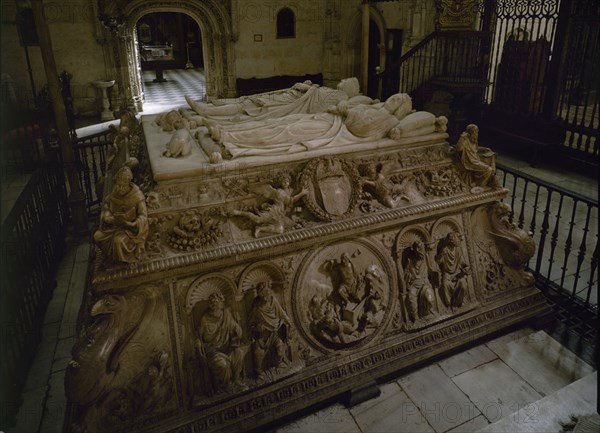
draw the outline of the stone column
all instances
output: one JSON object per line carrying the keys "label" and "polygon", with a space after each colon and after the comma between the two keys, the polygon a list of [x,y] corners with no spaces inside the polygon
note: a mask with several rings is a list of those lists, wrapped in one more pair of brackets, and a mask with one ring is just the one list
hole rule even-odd
{"label": "stone column", "polygon": [[87,234],[87,213],[84,194],[80,187],[78,179],[78,171],[73,151],[66,112],[60,89],[60,84],[54,56],[51,38],[44,13],[43,0],[31,0],[35,24],[39,40],[40,48],[46,75],[59,137],[62,159],[69,187],[69,195],[68,200],[75,234]]}
{"label": "stone column", "polygon": [[369,4],[369,0],[363,0],[362,11],[362,28],[361,51],[361,89],[362,93],[366,94],[368,87],[368,77],[369,41],[369,25],[370,17]]}

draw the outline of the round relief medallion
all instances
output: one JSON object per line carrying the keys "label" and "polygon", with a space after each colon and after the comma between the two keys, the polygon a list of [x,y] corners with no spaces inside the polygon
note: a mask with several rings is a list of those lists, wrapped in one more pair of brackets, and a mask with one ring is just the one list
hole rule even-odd
{"label": "round relief medallion", "polygon": [[294,285],[293,299],[294,313],[306,338],[319,348],[334,349],[352,348],[371,340],[382,329],[394,307],[395,297],[391,295],[394,279],[391,272],[392,266],[385,257],[373,246],[365,242],[351,241],[327,246],[309,253],[304,260]]}

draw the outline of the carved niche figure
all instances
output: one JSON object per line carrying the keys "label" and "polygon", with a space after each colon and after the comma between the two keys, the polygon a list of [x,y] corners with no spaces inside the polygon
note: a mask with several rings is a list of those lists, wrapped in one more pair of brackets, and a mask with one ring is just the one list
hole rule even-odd
{"label": "carved niche figure", "polygon": [[306,188],[295,195],[290,185],[291,181],[289,174],[282,174],[276,181],[275,187],[268,185],[261,189],[261,193],[268,201],[261,204],[260,209],[254,212],[234,210],[230,213],[234,216],[241,216],[250,219],[255,225],[254,232],[254,236],[258,237],[264,234],[282,234],[287,229],[293,227],[295,223],[291,217],[293,212],[295,211],[294,206],[296,202],[307,194]]}
{"label": "carved niche figure", "polygon": [[512,212],[510,205],[501,202],[493,205],[490,209],[490,220],[492,228],[491,232],[503,260],[507,265],[516,269],[522,269],[529,260],[534,254],[536,250],[535,242],[532,237],[532,234],[509,222],[509,216]]}
{"label": "carved niche figure", "polygon": [[94,240],[103,252],[110,260],[130,263],[139,261],[145,249],[145,243],[149,228],[145,197],[139,187],[132,182],[133,176],[130,167],[122,166],[115,176],[115,183],[112,191],[104,202],[104,208],[101,215],[101,226],[94,234]]}
{"label": "carved niche figure", "polygon": [[467,284],[468,267],[463,258],[462,251],[458,239],[458,235],[454,232],[450,232],[438,242],[435,259],[441,274],[441,279],[439,291],[441,301],[445,306],[449,308],[462,306],[465,295],[468,289]]}
{"label": "carved niche figure", "polygon": [[290,330],[291,321],[272,291],[270,280],[257,283],[257,295],[253,301],[250,313],[250,332],[253,344],[254,369],[259,376],[268,369],[280,367],[288,362],[287,353],[289,348]]}
{"label": "carved niche figure", "polygon": [[381,164],[370,163],[362,166],[361,171],[363,176],[362,181],[364,187],[383,205],[390,208],[398,207],[403,201],[407,204],[412,202],[406,192],[407,185],[409,178],[405,178],[401,183],[395,183],[389,179],[382,173],[383,165]]}
{"label": "carved niche figure", "polygon": [[456,145],[456,149],[459,155],[460,161],[464,169],[471,175],[470,179],[472,184],[480,187],[497,186],[495,175],[496,168],[495,165],[495,153],[489,149],[478,146],[478,127],[474,124],[469,124],[459,138]]}
{"label": "carved niche figure", "polygon": [[200,359],[202,375],[204,380],[204,386],[213,392],[226,391],[233,391],[244,386],[240,381],[244,363],[244,358],[248,350],[248,346],[242,342],[242,328],[229,309],[225,307],[225,297],[219,292],[213,292],[208,299],[208,308],[203,314],[197,327],[197,333],[196,348]]}
{"label": "carved niche figure", "polygon": [[430,257],[423,242],[417,239],[407,248],[402,251],[401,258],[401,297],[403,301],[403,307],[405,316],[413,323],[433,315],[436,302],[434,290],[429,278],[430,269],[435,269]]}

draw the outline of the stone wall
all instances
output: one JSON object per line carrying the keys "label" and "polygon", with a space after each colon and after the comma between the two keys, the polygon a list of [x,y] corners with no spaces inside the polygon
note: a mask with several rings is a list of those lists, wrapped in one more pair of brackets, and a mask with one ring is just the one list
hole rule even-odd
{"label": "stone wall", "polygon": [[[71,87],[76,115],[92,115],[98,113],[100,109],[95,89],[91,83],[95,80],[109,78],[110,72],[106,70],[102,47],[102,37],[96,37],[97,31],[93,0],[71,0],[67,1],[44,1],[45,13],[49,28],[58,72],[65,70],[72,75]],[[32,105],[33,93],[31,87],[24,48],[20,45],[16,21],[17,9],[13,1],[2,0],[2,72],[10,75],[14,81],[18,99],[23,101],[23,106]],[[36,93],[46,84],[46,77],[39,46],[29,46],[28,50]]]}
{"label": "stone wall", "polygon": [[[237,78],[262,78],[281,75],[300,75],[321,73],[323,69],[323,52],[325,5],[325,0],[292,1],[282,0],[259,1],[249,0],[238,0],[235,6],[239,29],[239,38],[235,45]],[[277,13],[284,7],[288,7],[295,13],[296,21],[296,38],[277,38],[276,25]]]}
{"label": "stone wall", "polygon": [[[231,0],[232,51],[235,78],[263,78],[285,75],[323,74],[325,85],[334,85],[340,78],[360,75],[361,0]],[[46,15],[52,39],[58,72],[65,70],[73,75],[71,83],[75,112],[79,116],[96,115],[100,110],[97,91],[91,83],[100,79],[119,79],[115,73],[115,54],[108,44],[109,35],[97,18],[97,5],[95,0],[70,0],[64,1],[44,1]],[[404,29],[402,52],[406,51],[434,29],[435,0],[425,1],[404,0],[397,2],[371,4],[371,16],[379,28],[383,38],[387,29]],[[19,41],[16,22],[17,9],[13,0],[2,0],[2,72],[12,76],[18,98],[25,107],[33,105],[33,97],[24,50]],[[296,14],[296,38],[276,38],[276,15],[282,7],[290,7]],[[28,47],[33,77],[37,93],[46,82],[39,46]],[[215,68],[214,73],[231,75],[232,71],[224,72]],[[118,84],[112,89],[115,94],[119,93]],[[209,64],[211,59],[205,59],[205,64]]]}

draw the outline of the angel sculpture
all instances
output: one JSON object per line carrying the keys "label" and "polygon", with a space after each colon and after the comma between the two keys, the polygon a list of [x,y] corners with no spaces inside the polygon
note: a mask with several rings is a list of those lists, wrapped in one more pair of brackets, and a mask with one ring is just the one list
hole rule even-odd
{"label": "angel sculpture", "polygon": [[261,205],[259,210],[253,212],[234,210],[230,213],[234,216],[242,216],[251,220],[255,225],[254,232],[254,236],[258,237],[264,234],[282,234],[286,229],[295,225],[290,215],[296,210],[294,207],[297,201],[309,192],[305,189],[295,195],[291,186],[291,180],[289,175],[284,173],[276,180],[276,186],[266,185],[260,189],[260,193],[268,201]]}

